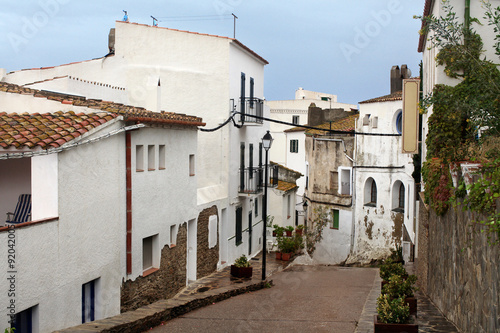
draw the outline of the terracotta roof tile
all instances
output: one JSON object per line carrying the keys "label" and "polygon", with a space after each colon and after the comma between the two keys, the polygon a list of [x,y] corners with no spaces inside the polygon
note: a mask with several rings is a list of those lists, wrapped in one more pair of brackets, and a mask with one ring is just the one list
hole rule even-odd
{"label": "terracotta roof tile", "polygon": [[375,98],[360,102],[358,103],[360,104],[369,103],[382,102],[391,101],[402,100],[402,91],[398,91],[391,94]]}
{"label": "terracotta roof tile", "polygon": [[278,184],[277,189],[282,191],[287,192],[299,187],[294,183],[287,182],[280,180],[278,180]]}
{"label": "terracotta roof tile", "polygon": [[[84,97],[64,94],[27,88],[17,85],[4,82],[0,82],[0,91],[10,93],[25,94],[30,94],[36,97],[45,98],[63,103],[63,101],[73,97],[74,100],[73,105],[97,109],[108,112],[111,114],[118,114],[123,115],[126,121],[132,121],[146,123],[173,124],[189,126],[205,126],[200,117],[191,116],[183,114],[162,111],[158,112],[149,111],[144,108],[127,105],[94,99],[87,99]],[[84,119],[80,124],[83,128],[91,124],[95,126],[94,122],[101,123],[111,120],[107,115],[101,115],[96,119],[89,118],[87,113],[78,113],[73,116]],[[40,120],[43,122],[47,121],[43,116]],[[68,122],[75,123],[74,121],[68,119]]]}
{"label": "terracotta roof tile", "polygon": [[[355,130],[355,121],[359,118],[359,114],[355,114],[333,122],[330,122],[315,127],[320,129],[307,129],[305,133],[308,135],[323,135],[328,133],[328,130],[343,131],[347,134],[351,134],[349,132]],[[323,128],[325,130],[319,130]]]}
{"label": "terracotta roof tile", "polygon": [[[117,114],[111,115],[103,113],[80,116],[76,116],[73,111],[65,112],[60,111],[55,113],[35,114],[27,114],[29,113],[18,114],[14,113],[8,114],[4,112],[0,113],[0,129],[1,137],[0,146],[7,148],[13,147],[18,148],[26,147],[31,148],[38,146],[44,149],[53,147],[57,148],[72,140],[81,134],[85,133],[94,128],[101,125],[101,122],[95,122],[96,126],[90,126],[85,130],[79,130],[75,133],[75,129],[79,122],[86,121],[87,118],[93,118],[97,117],[100,121],[106,117],[113,119],[119,116]],[[72,126],[72,131],[63,128],[64,122],[69,122]]]}

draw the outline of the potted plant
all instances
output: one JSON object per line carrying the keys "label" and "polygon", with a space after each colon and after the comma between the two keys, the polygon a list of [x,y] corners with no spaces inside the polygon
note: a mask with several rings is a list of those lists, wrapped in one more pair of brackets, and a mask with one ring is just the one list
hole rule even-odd
{"label": "potted plant", "polygon": [[274,228],[273,233],[273,237],[278,237],[282,236],[284,232],[284,228],[276,224],[274,224],[273,227]]}
{"label": "potted plant", "polygon": [[284,228],[285,232],[287,237],[291,237],[294,230],[293,226],[288,226]]}
{"label": "potted plant", "polygon": [[382,288],[383,288],[385,284],[389,281],[389,278],[393,275],[398,275],[403,277],[407,277],[408,274],[402,264],[394,262],[391,258],[387,258],[384,262],[379,268],[379,273],[382,280],[383,280],[381,284]]}
{"label": "potted plant", "polygon": [[389,257],[393,262],[398,263],[402,263],[404,266],[404,261],[402,253],[402,246],[396,246],[396,248],[391,250],[391,254]]}
{"label": "potted plant", "polygon": [[381,294],[377,300],[377,315],[374,316],[374,332],[377,333],[395,332],[404,333],[418,333],[418,325],[414,316],[410,316],[410,312],[408,304],[407,305],[402,297],[392,299],[388,294]]}
{"label": "potted plant", "polygon": [[303,233],[304,227],[306,226],[302,225],[298,225],[295,229],[296,234],[298,235],[302,235]]}
{"label": "potted plant", "polygon": [[242,278],[251,278],[252,276],[252,268],[249,261],[248,260],[245,255],[243,255],[236,259],[234,264],[232,265],[231,266],[231,274],[233,277]]}
{"label": "potted plant", "polygon": [[415,285],[417,278],[415,275],[410,275],[405,279],[398,275],[392,275],[382,289],[382,294],[388,295],[388,297],[392,299],[399,298],[403,298],[405,302],[409,305],[410,315],[416,315],[417,311],[417,301],[414,296],[414,292],[419,289]]}
{"label": "potted plant", "polygon": [[278,248],[280,251],[282,256],[282,260],[285,261],[289,261],[292,255],[295,250],[295,244],[293,239],[289,237],[282,237],[278,242]]}

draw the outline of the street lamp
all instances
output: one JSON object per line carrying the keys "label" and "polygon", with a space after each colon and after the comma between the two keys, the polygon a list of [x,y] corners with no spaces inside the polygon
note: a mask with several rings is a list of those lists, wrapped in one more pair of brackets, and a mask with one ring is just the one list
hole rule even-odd
{"label": "street lamp", "polygon": [[307,227],[307,210],[308,204],[305,198],[304,197],[303,203],[304,219],[304,226]]}
{"label": "street lamp", "polygon": [[267,250],[266,248],[267,242],[266,238],[267,230],[267,189],[268,167],[268,152],[272,144],[273,138],[268,130],[262,139],[262,145],[265,150],[265,164],[264,187],[263,210],[263,218],[264,222],[263,229],[263,249],[262,276],[262,280],[266,280],[266,254]]}

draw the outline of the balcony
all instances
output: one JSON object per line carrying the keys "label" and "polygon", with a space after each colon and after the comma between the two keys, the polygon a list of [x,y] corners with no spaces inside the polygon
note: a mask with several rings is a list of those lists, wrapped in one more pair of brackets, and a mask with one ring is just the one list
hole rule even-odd
{"label": "balcony", "polygon": [[[264,186],[263,177],[264,179],[264,168],[255,167],[251,168],[240,169],[239,175],[240,177],[240,183],[238,193],[246,195],[251,194],[255,194],[259,193],[263,190]],[[268,187],[277,187],[278,183],[278,165],[268,165]]]}
{"label": "balcony", "polygon": [[263,117],[263,110],[264,104],[262,99],[254,98],[249,98],[240,98],[237,106],[234,103],[234,99],[231,100],[232,104],[232,110],[236,111],[241,112],[240,117],[236,118],[240,124],[253,125],[263,125],[263,119],[259,118],[252,117],[252,116]]}

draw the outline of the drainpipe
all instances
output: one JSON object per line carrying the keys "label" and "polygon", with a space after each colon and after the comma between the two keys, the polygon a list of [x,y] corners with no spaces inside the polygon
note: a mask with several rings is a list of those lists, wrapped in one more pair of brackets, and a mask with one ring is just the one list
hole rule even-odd
{"label": "drainpipe", "polygon": [[[350,250],[350,254],[349,256],[353,254],[355,237],[355,224],[356,192],[356,177],[355,172],[356,174],[356,167],[355,169],[356,164],[355,159],[357,152],[357,137],[358,136],[354,135],[353,159],[352,178],[351,185],[352,183],[352,195],[351,202],[353,203],[352,218],[351,235]],[[355,119],[355,130],[357,127],[357,119]]]}
{"label": "drainpipe", "polygon": [[465,6],[464,21],[464,25],[466,29],[470,29],[470,0],[465,0]]}
{"label": "drainpipe", "polygon": [[126,148],[126,274],[132,274],[132,182],[131,177],[132,173],[131,166],[131,134],[128,130],[125,134]]}

